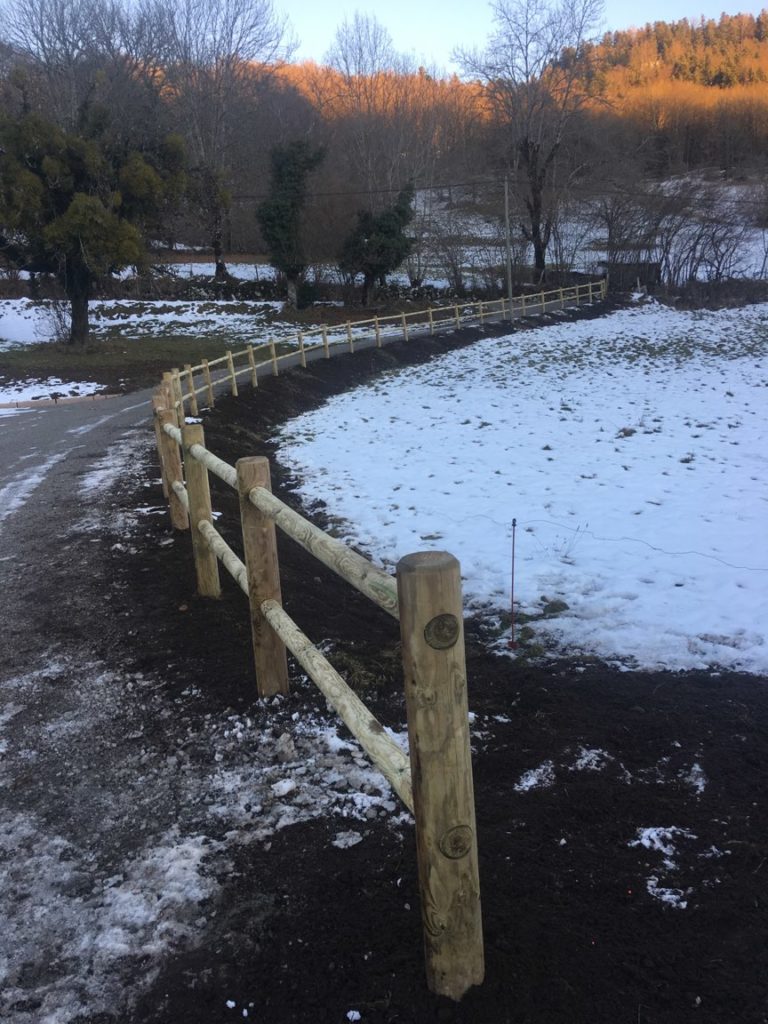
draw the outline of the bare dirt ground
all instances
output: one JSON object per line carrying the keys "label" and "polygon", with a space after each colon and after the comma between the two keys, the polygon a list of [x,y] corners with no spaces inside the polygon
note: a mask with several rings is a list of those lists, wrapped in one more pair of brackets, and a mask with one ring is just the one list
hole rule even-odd
{"label": "bare dirt ground", "polygon": [[[253,683],[245,599],[228,581],[220,602],[197,598],[187,537],[171,538],[164,514],[149,515],[125,532],[137,506],[159,509],[162,501],[150,446],[144,445],[140,473],[121,477],[95,499],[57,495],[58,530],[41,526],[33,538],[13,521],[5,542],[15,541],[17,555],[2,564],[7,659],[2,706],[23,673],[42,671],[42,681],[10,719],[2,791],[7,815],[30,813],[93,855],[91,875],[69,882],[107,907],[107,887],[148,832],[180,828],[204,836],[217,889],[202,895],[184,936],[157,956],[125,957],[100,1003],[72,1018],[84,1024],[206,1024],[248,1019],[280,1024],[455,1021],[464,1024],[764,1024],[768,1019],[766,912],[768,696],[765,679],[727,674],[622,672],[590,660],[531,663],[487,654],[483,621],[468,622],[468,665],[487,966],[486,981],[457,1005],[430,995],[424,984],[413,829],[393,829],[383,814],[356,825],[363,840],[347,849],[332,845],[341,820],[334,814],[287,827],[260,842],[258,807],[232,829],[215,811],[204,787],[229,749],[208,740],[220,722],[249,720],[264,744],[325,707],[323,699],[298,677],[295,692],[277,707],[257,700]],[[287,540],[280,545],[284,604],[312,639],[327,642],[330,658],[387,725],[403,724],[397,625]],[[207,444],[230,463],[242,455],[273,454],[270,438],[275,424],[386,368],[424,360],[470,338],[469,334],[339,358],[263,382],[256,393],[222,401],[205,418]],[[13,1001],[0,1004],[14,1024],[43,1021],[40,991],[65,968],[52,951],[15,970]],[[235,496],[216,489],[219,528],[236,543]],[[273,489],[292,505],[294,482],[274,460]],[[19,890],[8,909],[21,935],[25,894]],[[110,666],[120,677],[92,685],[91,665]],[[82,730],[96,703],[104,713],[87,731]],[[192,772],[201,782],[193,794],[186,782]],[[322,525],[323,509],[308,513]]]}

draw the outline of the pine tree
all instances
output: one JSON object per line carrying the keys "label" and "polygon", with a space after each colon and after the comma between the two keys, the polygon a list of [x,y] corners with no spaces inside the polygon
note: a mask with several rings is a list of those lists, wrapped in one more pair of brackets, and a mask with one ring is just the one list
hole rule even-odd
{"label": "pine tree", "polygon": [[134,150],[117,155],[104,140],[66,132],[35,114],[0,121],[0,254],[17,269],[56,276],[71,305],[70,344],[85,345],[89,337],[88,302],[98,281],[127,266],[141,264],[145,253],[142,229],[159,225],[168,204],[181,196],[185,186],[183,143],[177,136],[168,137],[151,156]]}
{"label": "pine tree", "polygon": [[357,216],[357,224],[343,244],[339,259],[339,267],[343,272],[354,276],[358,274],[363,274],[362,303],[367,306],[370,291],[375,282],[397,268],[411,252],[413,242],[404,232],[413,217],[414,188],[410,185],[399,193],[394,205],[377,214],[361,210]]}

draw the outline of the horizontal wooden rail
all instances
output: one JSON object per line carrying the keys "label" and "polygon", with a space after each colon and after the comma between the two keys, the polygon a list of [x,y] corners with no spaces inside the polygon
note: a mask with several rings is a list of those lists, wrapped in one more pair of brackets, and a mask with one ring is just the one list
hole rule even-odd
{"label": "horizontal wooden rail", "polygon": [[[398,618],[397,586],[395,579],[344,544],[315,526],[263,487],[254,487],[248,495],[249,501],[286,534],[330,569],[394,618]],[[188,450],[189,455],[206,466],[208,470],[233,488],[237,490],[237,470],[200,444],[192,444]],[[181,446],[183,432],[170,424],[164,424],[163,431]],[[176,491],[176,482],[171,482],[172,489]],[[188,499],[185,506],[188,512]]]}
{"label": "horizontal wooden rail", "polygon": [[248,497],[252,504],[272,520],[282,531],[329,568],[393,617],[398,618],[397,582],[389,575],[352,550],[342,542],[330,536],[297,513],[264,488],[256,487],[250,491]]}
{"label": "horizontal wooden rail", "polygon": [[209,547],[222,563],[247,597],[249,592],[246,566],[230,546],[226,542],[218,531],[206,520],[202,520],[196,525]]}
{"label": "horizontal wooden rail", "polygon": [[[277,602],[270,600],[262,603],[262,611],[274,630],[331,704],[411,813],[414,809],[409,758],[395,742],[328,661]],[[246,595],[249,591],[246,565],[208,521],[202,520],[196,525],[208,545]]]}
{"label": "horizontal wooden rail", "polygon": [[414,810],[409,758],[386,732],[383,727],[322,654],[275,601],[264,601],[262,611],[272,627],[334,708],[366,752],[410,811]]}

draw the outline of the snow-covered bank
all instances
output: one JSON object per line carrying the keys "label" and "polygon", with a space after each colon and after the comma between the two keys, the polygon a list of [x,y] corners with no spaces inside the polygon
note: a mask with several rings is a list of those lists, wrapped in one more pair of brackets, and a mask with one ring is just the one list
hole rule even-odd
{"label": "snow-covered bank", "polygon": [[[93,338],[119,338],[130,342],[161,336],[226,336],[233,344],[258,343],[289,335],[295,338],[296,326],[273,319],[283,303],[210,300],[92,300],[89,304],[90,326]],[[50,303],[39,303],[26,299],[0,299],[0,352],[13,347],[56,340],[57,324]]]}
{"label": "snow-covered bank", "polygon": [[508,608],[512,518],[518,523],[516,595],[525,611],[541,610],[543,601],[557,599],[569,605],[563,614],[536,627],[558,651],[587,651],[645,667],[698,668],[716,665],[758,673],[768,672],[768,548],[765,531],[768,467],[764,410],[768,391],[768,305],[732,311],[679,313],[648,303],[603,319],[564,324],[487,340],[418,368],[396,371],[289,423],[281,432],[281,457],[302,477],[305,500],[323,499],[330,514],[349,523],[348,537],[391,566],[406,552],[430,548],[451,550],[461,560],[467,597],[474,607]]}

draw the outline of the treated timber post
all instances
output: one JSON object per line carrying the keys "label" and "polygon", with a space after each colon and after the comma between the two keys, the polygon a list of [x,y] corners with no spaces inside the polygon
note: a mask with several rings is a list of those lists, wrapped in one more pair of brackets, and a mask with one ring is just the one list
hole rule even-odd
{"label": "treated timber post", "polygon": [[327,328],[323,325],[322,332],[322,339],[325,359],[329,359],[330,357],[329,340],[328,342]]}
{"label": "treated timber post", "polygon": [[183,472],[178,443],[161,429],[167,424],[177,427],[177,416],[174,409],[159,410],[157,414],[161,426],[160,434],[162,441],[162,460],[164,464],[169,494],[169,509],[172,526],[176,529],[185,530],[189,528],[189,520],[187,512],[173,488],[173,482],[183,482]]}
{"label": "treated timber post", "polygon": [[164,451],[163,434],[159,416],[159,412],[167,409],[167,390],[161,386],[156,389],[152,397],[152,404],[154,415],[154,426],[158,455],[158,460],[160,465],[162,489],[165,499],[168,500],[170,492],[166,469],[164,461]]}
{"label": "treated timber post", "polygon": [[207,391],[207,398],[209,407],[214,409],[215,401],[212,379],[208,360],[204,359],[202,361],[204,379]]}
{"label": "treated timber post", "polygon": [[484,323],[484,304],[481,300],[478,305],[479,321],[482,327]]}
{"label": "treated timber post", "polygon": [[304,336],[302,332],[298,332],[298,340],[300,356],[300,362],[302,367],[306,368],[307,365],[305,349]]}
{"label": "treated timber post", "polygon": [[428,985],[433,992],[459,1000],[470,986],[480,984],[485,977],[474,800],[471,763],[459,561],[445,551],[410,554],[398,562],[397,578],[415,816],[418,866]]}
{"label": "treated timber post", "polygon": [[171,372],[171,389],[174,401],[177,411],[177,422],[179,427],[184,426],[185,418],[184,401],[181,383],[180,372],[179,368],[173,368]]}
{"label": "treated timber post", "polygon": [[401,322],[404,340],[406,343],[409,339],[408,328],[406,316],[405,311],[401,315]]}
{"label": "treated timber post", "polygon": [[193,417],[197,417],[199,412],[194,383],[194,375],[190,364],[185,364],[185,375],[187,382],[187,393],[190,404],[190,411]]}
{"label": "treated timber post", "polygon": [[277,377],[279,372],[278,367],[278,362],[275,344],[274,340],[270,340],[269,344],[271,361],[272,363],[272,370],[273,376]]}
{"label": "treated timber post", "polygon": [[189,514],[198,592],[203,597],[220,598],[221,592],[217,557],[207,544],[197,526],[203,520],[213,524],[211,504],[208,471],[205,465],[195,459],[189,450],[192,445],[197,444],[205,446],[203,426],[197,424],[190,424],[182,428],[182,443],[184,455],[184,465],[189,502]]}
{"label": "treated timber post", "polygon": [[454,309],[456,328],[459,329],[460,327],[460,321],[459,306],[455,305]]}
{"label": "treated timber post", "polygon": [[349,350],[350,353],[354,353],[354,343],[351,325],[350,321],[346,321],[346,327],[347,335]]}
{"label": "treated timber post", "polygon": [[275,523],[264,515],[250,502],[248,495],[253,488],[259,486],[271,491],[269,463],[263,456],[238,459],[236,464],[245,560],[247,569],[254,658],[258,693],[262,697],[289,692],[286,649],[284,645],[268,623],[261,610],[262,602],[272,599],[281,605],[281,594]]}
{"label": "treated timber post", "polygon": [[376,342],[376,347],[380,349],[382,345],[381,334],[381,330],[378,316],[375,316],[374,319]]}
{"label": "treated timber post", "polygon": [[429,330],[430,336],[434,336],[434,324],[433,311],[431,305],[428,309],[429,326]]}
{"label": "treated timber post", "polygon": [[253,388],[258,388],[258,376],[256,362],[252,344],[248,344],[247,351],[248,360],[251,374],[251,384]]}
{"label": "treated timber post", "polygon": [[226,355],[227,365],[230,377],[231,383],[232,394],[235,398],[239,396],[232,351],[227,350]]}

